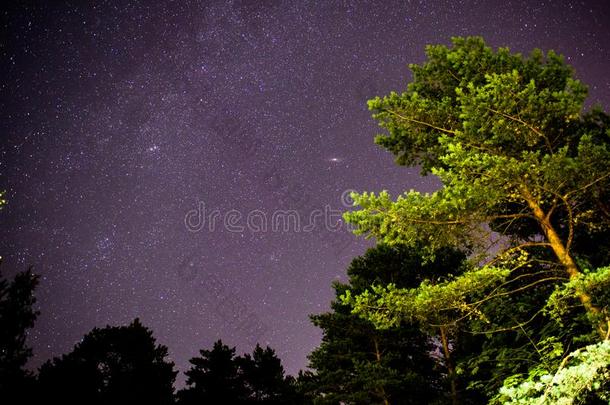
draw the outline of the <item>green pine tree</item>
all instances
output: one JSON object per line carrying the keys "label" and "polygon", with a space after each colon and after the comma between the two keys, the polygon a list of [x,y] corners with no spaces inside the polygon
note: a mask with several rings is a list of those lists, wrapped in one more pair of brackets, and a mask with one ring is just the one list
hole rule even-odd
{"label": "green pine tree", "polygon": [[[559,54],[535,50],[528,58],[505,49],[491,50],[481,38],[454,38],[452,46],[428,46],[428,60],[421,65],[412,65],[413,79],[405,92],[371,100],[368,105],[385,131],[375,141],[396,155],[398,164],[421,165],[423,174],[433,174],[441,180],[442,188],[427,195],[412,190],[393,200],[387,192],[353,195],[359,210],[345,214],[345,219],[356,226],[356,233],[376,237],[380,242],[417,248],[425,259],[432,260],[439,247],[453,246],[470,253],[470,269],[443,280],[427,280],[409,290],[392,284],[377,285],[363,293],[347,291],[343,298],[359,314],[383,329],[414,321],[430,326],[437,325],[487,336],[480,344],[479,365],[469,370],[457,369],[456,373],[482,373],[490,376],[523,375],[523,370],[536,368],[532,360],[557,362],[562,357],[548,355],[608,339],[610,327],[607,290],[610,285],[610,273],[604,269],[610,252],[610,211],[608,207],[610,183],[610,117],[599,109],[583,112],[587,88],[574,77],[574,73]],[[518,364],[518,350],[527,351],[521,342],[528,340],[529,353]]]}
{"label": "green pine tree", "polygon": [[439,280],[450,270],[459,271],[465,258],[464,254],[451,249],[444,249],[438,252],[434,261],[424,262],[416,250],[397,246],[379,245],[353,260],[348,269],[349,283],[337,283],[333,285],[337,299],[331,303],[331,312],[312,316],[312,322],[323,330],[322,344],[310,356],[310,367],[315,373],[309,376],[308,383],[317,403],[384,404],[429,404],[442,399],[449,388],[445,353],[441,353],[440,331],[437,327],[423,331],[417,323],[403,324],[401,328],[379,330],[370,322],[351,313],[351,308],[340,301],[339,297],[348,290],[355,294],[363,292],[372,285],[393,283],[401,288],[414,288],[426,277]]}

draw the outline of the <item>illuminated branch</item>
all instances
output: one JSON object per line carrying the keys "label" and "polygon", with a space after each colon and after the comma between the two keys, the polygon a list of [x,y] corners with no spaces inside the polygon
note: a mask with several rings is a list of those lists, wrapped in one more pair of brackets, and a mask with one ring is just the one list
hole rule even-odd
{"label": "illuminated branch", "polygon": [[575,190],[573,190],[565,194],[564,197],[566,198],[572,194],[582,191],[592,186],[602,180],[610,176],[610,171],[602,176],[583,186]]}
{"label": "illuminated branch", "polygon": [[538,129],[532,125],[527,123],[519,118],[505,113],[491,108],[488,108],[489,111],[493,112],[511,120],[519,123],[525,126],[537,135],[544,139],[546,145],[550,152],[553,153],[553,149],[548,138]]}
{"label": "illuminated branch", "polygon": [[385,110],[383,111],[385,111],[396,116],[401,119],[418,124],[423,125],[436,130],[446,133],[454,135],[458,133],[455,131],[444,128],[422,121],[411,118],[405,117],[391,110]]}
{"label": "illuminated branch", "polygon": [[[504,296],[509,295],[522,291],[526,290],[534,286],[544,282],[558,280],[566,280],[566,277],[548,277],[543,279],[537,280],[525,286],[509,291],[502,292],[495,295],[489,295],[482,299],[474,303],[466,304],[465,303],[466,307],[472,307],[467,313],[460,317],[450,323],[455,325],[459,322],[471,316],[475,313],[480,312],[478,309],[483,303],[496,298]],[[460,308],[460,306],[453,306],[442,309],[441,311],[451,310],[455,310]]]}
{"label": "illuminated branch", "polygon": [[498,254],[496,258],[485,264],[489,266],[503,259],[503,255],[507,254],[514,251],[529,247],[551,247],[550,243],[546,242],[525,242],[515,246],[511,247],[505,250]]}
{"label": "illuminated branch", "polygon": [[466,331],[468,330],[464,331],[473,335],[487,334],[504,332],[517,330],[515,329],[519,328],[522,329],[524,325],[525,326],[533,321],[539,314],[543,312],[544,308],[542,308],[536,312],[531,318],[523,322],[517,323],[518,324],[510,327],[502,328],[501,328],[479,332],[473,331]]}

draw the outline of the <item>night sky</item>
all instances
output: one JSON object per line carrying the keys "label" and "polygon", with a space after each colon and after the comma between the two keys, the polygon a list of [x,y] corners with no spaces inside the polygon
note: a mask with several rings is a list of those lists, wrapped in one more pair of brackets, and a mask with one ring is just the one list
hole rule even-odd
{"label": "night sky", "polygon": [[[37,293],[40,315],[29,337],[34,350],[33,368],[54,355],[65,353],[92,327],[127,323],[137,317],[153,330],[158,342],[169,346],[171,358],[183,372],[190,358],[219,338],[241,352],[251,351],[256,342],[274,347],[290,374],[306,367],[306,355],[320,343],[320,331],[309,322],[308,315],[329,309],[332,280],[345,280],[346,265],[373,243],[353,237],[334,214],[345,207],[344,190],[433,191],[439,184],[432,178],[420,178],[417,169],[396,166],[391,155],[372,143],[378,128],[366,108],[366,98],[404,88],[410,77],[406,64],[423,62],[426,43],[448,43],[451,36],[482,35],[491,46],[509,46],[513,51],[529,52],[534,46],[563,53],[590,89],[590,101],[610,105],[610,2],[530,1],[279,2],[246,0],[229,2],[135,1],[22,2],[33,5],[3,6],[0,43],[0,190],[6,190],[7,205],[0,211],[2,271],[9,276],[30,266],[42,277]],[[298,212],[300,224],[289,218],[274,229],[272,216]],[[327,211],[327,220],[314,214]]]}

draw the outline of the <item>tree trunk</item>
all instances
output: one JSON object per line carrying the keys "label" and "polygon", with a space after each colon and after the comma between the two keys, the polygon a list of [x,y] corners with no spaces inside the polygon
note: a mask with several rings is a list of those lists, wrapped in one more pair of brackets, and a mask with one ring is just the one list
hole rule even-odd
{"label": "tree trunk", "polygon": [[[565,269],[571,279],[580,275],[581,273],[576,263],[558,234],[552,225],[549,217],[542,209],[536,200],[526,188],[522,188],[523,195],[534,216],[540,225],[544,234],[559,262]],[[588,313],[594,315],[598,315],[601,311],[592,302],[590,295],[583,291],[576,290],[576,295]],[[598,331],[603,338],[608,334],[605,330],[605,322],[598,324]]]}
{"label": "tree trunk", "polygon": [[440,334],[444,357],[445,359],[445,365],[447,369],[450,382],[451,395],[452,405],[459,405],[458,397],[455,370],[451,356],[449,348],[449,344],[448,340],[446,327],[442,326],[438,329],[440,329]]}
{"label": "tree trunk", "polygon": [[[373,339],[375,352],[376,360],[378,364],[381,364],[381,354],[380,352],[377,338],[374,337]],[[380,390],[379,388],[380,395],[383,399],[383,401],[384,405],[390,405],[387,395],[383,386],[380,386]]]}

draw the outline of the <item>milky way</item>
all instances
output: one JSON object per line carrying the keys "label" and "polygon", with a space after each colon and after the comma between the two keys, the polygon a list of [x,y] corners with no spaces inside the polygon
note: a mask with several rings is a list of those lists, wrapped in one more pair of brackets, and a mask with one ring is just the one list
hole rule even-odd
{"label": "milky way", "polygon": [[377,128],[366,107],[366,98],[404,89],[409,76],[407,64],[423,62],[426,43],[448,43],[451,36],[482,35],[492,47],[508,45],[514,51],[529,52],[534,46],[563,53],[590,89],[591,103],[610,104],[610,7],[608,2],[527,1],[289,2],[252,1],[216,2],[99,2],[65,1],[65,5],[38,1],[36,6],[13,6],[2,11],[0,115],[1,188],[9,204],[0,213],[3,272],[10,274],[31,266],[42,276],[37,295],[41,314],[29,338],[35,352],[31,367],[67,351],[93,326],[124,324],[136,317],[153,329],[158,342],[169,346],[172,359],[184,371],[188,359],[220,337],[241,352],[250,351],[256,341],[273,346],[291,374],[306,366],[306,355],[320,342],[320,332],[308,321],[308,315],[326,310],[332,298],[331,281],[345,279],[346,264],[372,244],[351,235],[335,214],[349,205],[349,190],[432,190],[439,185],[433,178],[419,178],[417,169],[395,166],[391,155],[372,144]]}

